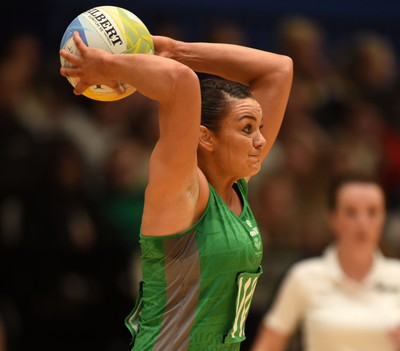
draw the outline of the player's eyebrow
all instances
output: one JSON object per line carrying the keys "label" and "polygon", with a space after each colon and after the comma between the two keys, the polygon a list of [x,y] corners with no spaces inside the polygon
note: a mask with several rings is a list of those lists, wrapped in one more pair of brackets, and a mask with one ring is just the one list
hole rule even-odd
{"label": "player's eyebrow", "polygon": [[257,121],[257,118],[251,115],[244,115],[240,117],[239,120],[240,121],[244,119],[251,119]]}

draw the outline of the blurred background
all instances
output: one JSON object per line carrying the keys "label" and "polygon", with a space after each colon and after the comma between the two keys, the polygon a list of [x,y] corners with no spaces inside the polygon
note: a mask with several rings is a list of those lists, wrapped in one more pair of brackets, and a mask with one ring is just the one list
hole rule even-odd
{"label": "blurred background", "polygon": [[[261,317],[269,306],[281,279],[290,265],[302,258],[318,255],[331,239],[325,220],[327,184],[333,175],[352,169],[368,172],[379,177],[386,190],[388,202],[388,220],[381,246],[384,254],[400,258],[400,91],[399,70],[400,2],[392,0],[337,0],[333,2],[284,0],[271,2],[263,0],[204,0],[196,2],[172,0],[90,1],[72,0],[65,2],[48,1],[11,1],[3,6],[0,59],[0,351],[18,351],[23,349],[120,351],[129,350],[130,335],[123,320],[133,307],[138,277],[138,237],[148,157],[158,136],[155,104],[138,93],[119,101],[106,103],[74,96],[67,80],[59,75],[59,45],[64,31],[70,22],[83,11],[98,5],[114,5],[124,7],[140,17],[152,33],[189,41],[210,41],[236,43],[289,55],[294,59],[295,71],[293,86],[281,132],[259,175],[252,180],[250,199],[264,239],[264,272],[258,285],[247,325],[247,338],[241,350],[247,350],[252,341]],[[295,339],[289,347],[294,351],[301,351]]]}

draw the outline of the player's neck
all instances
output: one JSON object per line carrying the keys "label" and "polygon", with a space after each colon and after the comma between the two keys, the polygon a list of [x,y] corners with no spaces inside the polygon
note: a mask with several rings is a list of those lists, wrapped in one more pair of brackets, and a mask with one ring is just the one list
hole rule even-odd
{"label": "player's neck", "polygon": [[339,247],[338,250],[338,260],[344,273],[350,278],[356,281],[361,282],[368,274],[372,266],[373,262],[373,255],[369,252],[348,252],[350,251]]}

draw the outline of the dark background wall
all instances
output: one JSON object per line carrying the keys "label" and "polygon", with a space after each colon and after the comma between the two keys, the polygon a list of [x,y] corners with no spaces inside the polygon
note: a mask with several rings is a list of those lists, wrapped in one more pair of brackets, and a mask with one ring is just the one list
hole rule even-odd
{"label": "dark background wall", "polygon": [[397,44],[400,33],[400,2],[393,0],[349,0],[325,1],[307,0],[299,1],[295,0],[275,1],[251,0],[242,1],[234,0],[205,0],[199,1],[169,0],[97,1],[92,0],[84,1],[72,0],[67,2],[45,0],[33,2],[29,1],[12,1],[7,4],[2,16],[3,24],[8,22],[15,28],[27,28],[34,31],[46,40],[46,47],[49,51],[57,48],[63,32],[66,27],[73,18],[90,7],[109,4],[124,7],[139,16],[153,32],[157,24],[161,21],[171,21],[183,26],[188,36],[195,40],[200,38],[207,25],[213,22],[228,19],[246,27],[246,31],[250,32],[253,45],[262,47],[266,45],[270,31],[282,16],[299,13],[311,16],[322,23],[333,40],[355,29],[374,29],[394,39]]}

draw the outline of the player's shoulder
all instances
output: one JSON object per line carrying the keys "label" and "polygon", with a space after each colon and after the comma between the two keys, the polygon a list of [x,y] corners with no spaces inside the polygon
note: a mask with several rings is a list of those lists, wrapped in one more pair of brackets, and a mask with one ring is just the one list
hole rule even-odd
{"label": "player's shoulder", "polygon": [[400,275],[400,259],[395,258],[391,257],[385,257],[383,261],[384,263],[385,272],[386,271],[395,274],[397,274],[399,277]]}
{"label": "player's shoulder", "polygon": [[297,262],[291,267],[290,272],[292,276],[301,278],[306,277],[310,278],[311,277],[319,274],[324,271],[324,262],[322,257],[320,256],[314,256],[316,257],[311,257],[305,258]]}

